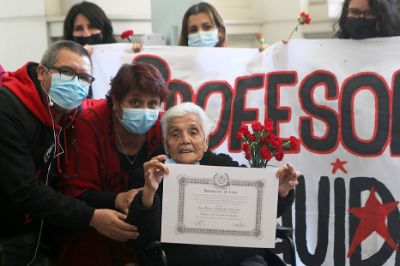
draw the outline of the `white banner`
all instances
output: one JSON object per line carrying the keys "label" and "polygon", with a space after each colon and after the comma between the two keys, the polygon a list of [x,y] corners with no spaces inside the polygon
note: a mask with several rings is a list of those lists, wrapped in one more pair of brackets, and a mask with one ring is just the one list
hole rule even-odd
{"label": "white banner", "polygon": [[167,102],[166,107],[182,101],[193,101],[204,108],[216,124],[210,140],[211,148],[218,152],[228,153],[241,162],[246,162],[235,137],[240,126],[258,120],[263,122],[266,115],[274,120],[280,137],[297,136],[301,141],[301,149],[299,153],[285,155],[285,161],[292,163],[303,175],[297,188],[296,201],[292,211],[283,217],[283,224],[295,227],[295,241],[299,265],[394,265],[400,262],[396,246],[400,238],[400,215],[397,201],[400,197],[400,160],[400,38],[378,38],[364,41],[341,40],[290,40],[288,44],[276,43],[260,54],[257,49],[169,47],[146,47],[142,52],[134,54],[128,44],[99,45],[95,47],[93,57],[95,82],[94,87],[94,97],[103,97],[108,90],[110,81],[122,63],[129,63],[134,60],[152,63],[161,71],[169,83],[169,88],[173,93]]}

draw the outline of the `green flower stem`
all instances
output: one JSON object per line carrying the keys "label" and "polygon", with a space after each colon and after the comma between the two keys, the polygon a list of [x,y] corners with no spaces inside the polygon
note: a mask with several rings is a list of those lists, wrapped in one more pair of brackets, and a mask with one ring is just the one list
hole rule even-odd
{"label": "green flower stem", "polygon": [[295,31],[296,32],[298,30],[299,22],[290,34],[287,40],[291,39],[291,38]]}

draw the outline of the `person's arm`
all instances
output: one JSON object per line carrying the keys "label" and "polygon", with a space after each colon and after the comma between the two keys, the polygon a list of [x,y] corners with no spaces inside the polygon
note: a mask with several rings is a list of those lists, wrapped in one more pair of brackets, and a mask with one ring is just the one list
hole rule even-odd
{"label": "person's arm", "polygon": [[[2,130],[0,130],[0,167],[1,171],[0,186],[0,190],[5,199],[9,200],[11,205],[23,212],[29,213],[34,218],[43,219],[55,225],[60,225],[67,228],[80,228],[88,226],[94,210],[82,202],[71,198],[63,196],[41,182],[34,179],[36,169],[34,159],[31,153],[31,149],[43,149],[43,145],[50,146],[51,141],[31,147],[28,141],[34,139],[37,134],[43,134],[43,127],[31,113],[27,112],[20,102],[12,95],[0,92],[0,122],[2,125]],[[38,139],[39,141],[45,142],[45,139]]]}
{"label": "person's arm", "polygon": [[294,201],[295,190],[294,190],[298,183],[298,177],[300,176],[300,172],[294,170],[294,169],[289,163],[280,167],[279,168],[276,173],[276,177],[279,178],[278,199],[278,205],[277,216],[280,217],[286,210],[290,208]]}
{"label": "person's arm", "polygon": [[[117,240],[135,239],[138,235],[136,227],[123,222],[125,215],[116,212],[111,210],[95,210],[80,200],[58,193],[40,181],[34,179],[35,171],[35,164],[28,141],[35,137],[33,134],[41,134],[43,130],[43,126],[37,122],[36,118],[26,111],[24,107],[14,97],[2,92],[0,95],[0,122],[3,126],[0,132],[0,167],[2,175],[0,179],[0,184],[1,198],[7,201],[2,203],[16,208],[21,212],[27,213],[37,219],[42,219],[51,224],[70,229],[79,229],[91,226],[102,234]],[[7,218],[16,220],[21,217],[12,216]],[[45,141],[41,137],[39,141]],[[40,148],[38,144],[36,148]]]}
{"label": "person's arm", "polygon": [[140,233],[139,237],[135,240],[130,243],[136,247],[145,247],[153,241],[160,240],[161,228],[161,201],[158,194],[154,194],[153,203],[151,207],[144,207],[142,199],[143,195],[143,191],[140,191],[135,197],[129,209],[128,217],[126,221],[130,224],[135,225]]}
{"label": "person's arm", "polygon": [[278,194],[278,198],[277,213],[277,217],[280,217],[285,212],[289,209],[290,209],[294,201],[295,197],[295,190],[293,189],[291,190],[290,190],[286,197],[283,197]]}
{"label": "person's arm", "polygon": [[135,198],[130,207],[127,221],[132,224],[136,225],[140,231],[140,235],[138,239],[132,245],[144,247],[152,241],[159,240],[161,227],[161,200],[156,192],[159,190],[164,175],[169,173],[168,167],[162,162],[166,160],[166,155],[159,155],[149,161],[144,163],[145,179],[145,184],[143,190],[136,195]]}
{"label": "person's arm", "polygon": [[85,202],[90,206],[94,208],[100,208],[115,209],[115,201],[118,193],[114,192],[100,192],[92,190],[86,190],[81,194],[76,197]]}

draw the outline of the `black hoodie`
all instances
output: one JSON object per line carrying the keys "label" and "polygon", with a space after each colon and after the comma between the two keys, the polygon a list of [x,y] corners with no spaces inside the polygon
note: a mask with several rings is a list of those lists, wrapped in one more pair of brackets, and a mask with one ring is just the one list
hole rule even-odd
{"label": "black hoodie", "polygon": [[[0,237],[14,236],[29,232],[35,232],[38,228],[41,219],[53,225],[73,229],[78,229],[88,226],[94,211],[95,210],[79,200],[59,194],[51,188],[45,185],[44,180],[40,180],[39,176],[44,176],[46,180],[47,171],[40,171],[44,168],[47,170],[46,161],[47,155],[54,143],[52,122],[47,103],[43,103],[39,91],[41,87],[38,81],[36,72],[37,64],[30,62],[15,72],[7,72],[3,74],[0,90],[0,210],[2,214],[0,221]],[[55,125],[56,132],[60,129],[60,125]]]}

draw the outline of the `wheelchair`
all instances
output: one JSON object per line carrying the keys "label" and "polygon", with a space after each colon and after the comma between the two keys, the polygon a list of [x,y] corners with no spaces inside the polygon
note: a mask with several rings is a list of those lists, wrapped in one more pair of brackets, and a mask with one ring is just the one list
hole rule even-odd
{"label": "wheelchair", "polygon": [[[162,247],[162,243],[158,241],[154,241],[149,244],[144,250],[144,255],[147,259],[146,265],[157,266],[168,266],[168,260],[166,255]],[[289,227],[284,227],[278,225],[276,229],[276,238],[281,239],[284,244],[288,246],[290,257],[290,265],[296,266],[296,255],[294,243],[292,237],[293,233],[293,229]],[[287,265],[284,260],[274,253],[267,249],[264,254],[264,258],[268,265],[277,266],[285,266]]]}

